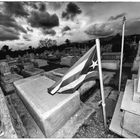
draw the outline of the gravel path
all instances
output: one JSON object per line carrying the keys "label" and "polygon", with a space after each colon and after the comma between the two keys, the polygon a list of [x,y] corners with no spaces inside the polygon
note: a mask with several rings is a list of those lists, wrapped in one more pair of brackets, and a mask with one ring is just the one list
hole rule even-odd
{"label": "gravel path", "polygon": [[[107,129],[104,128],[103,120],[101,114],[99,118],[99,112],[101,112],[101,108],[100,108],[96,110],[96,112],[91,115],[79,129],[77,133],[75,134],[73,138],[121,138],[120,136],[114,133],[109,130],[109,126],[111,122],[111,118],[108,118],[107,121]],[[123,71],[122,79],[121,90],[124,91],[126,82],[129,77],[130,79],[131,75],[130,70],[124,68]],[[113,88],[117,89],[119,77],[119,72],[117,72],[116,76],[114,78],[113,84],[114,84]],[[101,98],[100,95],[97,95],[95,98],[96,101],[94,102],[98,102]]]}

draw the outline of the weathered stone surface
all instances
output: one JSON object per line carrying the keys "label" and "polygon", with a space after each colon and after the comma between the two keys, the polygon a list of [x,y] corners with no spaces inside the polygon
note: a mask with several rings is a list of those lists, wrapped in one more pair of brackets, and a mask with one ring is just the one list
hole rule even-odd
{"label": "weathered stone surface", "polygon": [[103,60],[101,61],[102,65],[102,68],[107,69],[113,70],[117,70],[119,67],[119,60]]}
{"label": "weathered stone surface", "polygon": [[102,59],[105,60],[120,60],[120,57],[121,53],[119,52],[107,52],[109,53],[106,52],[102,54]]}
{"label": "weathered stone surface", "polygon": [[72,56],[69,56],[61,58],[61,63],[59,64],[67,66],[71,66],[79,59],[76,57]]}
{"label": "weathered stone surface", "polygon": [[36,62],[39,68],[42,67],[47,66],[48,65],[47,60],[41,59],[34,59],[34,62]]}
{"label": "weathered stone surface", "polygon": [[29,138],[29,137],[25,128],[24,127],[22,122],[18,114],[13,105],[11,99],[9,94],[7,97],[6,95],[7,105],[9,109],[12,122],[16,132],[18,136],[18,138]]}
{"label": "weathered stone surface", "polygon": [[139,60],[134,59],[133,65],[131,69],[132,72],[138,72],[139,67],[140,63]]}
{"label": "weathered stone surface", "polygon": [[55,132],[63,126],[66,122],[78,109],[80,105],[80,96],[78,91],[72,94],[56,94],[52,96],[53,95],[48,94],[47,89],[48,87],[52,86],[55,82],[48,78],[44,76],[40,76],[42,77],[36,77],[36,78],[23,83],[20,80],[14,83],[17,90],[18,90],[18,94],[21,98],[24,103],[41,129],[47,137],[49,137]]}
{"label": "weathered stone surface", "polygon": [[121,109],[128,111],[132,113],[140,115],[140,103],[137,103],[133,101],[134,89],[134,84],[133,80],[127,80],[126,86],[125,89],[123,98],[121,106]]}
{"label": "weathered stone surface", "polygon": [[123,126],[122,121],[125,113],[124,109],[122,112],[121,107],[121,105],[123,96],[123,92],[120,92],[120,94],[116,105],[112,120],[111,119],[111,123],[109,129],[119,135],[127,138],[138,138],[130,133],[131,132],[126,131],[126,129],[123,129]]}
{"label": "weathered stone surface", "polygon": [[124,119],[122,120],[124,120],[123,124],[123,128],[128,131],[130,132],[133,137],[140,137],[140,116],[127,111],[125,111],[124,115]]}
{"label": "weathered stone surface", "polygon": [[9,73],[11,73],[10,68],[7,62],[1,62],[0,65],[0,71],[1,75],[11,74]]}
{"label": "weathered stone surface", "polygon": [[31,76],[33,76],[44,72],[44,70],[42,69],[37,68],[33,68],[31,69],[25,69],[22,71],[22,75],[26,77]]}
{"label": "weathered stone surface", "polygon": [[76,111],[78,112],[73,115],[75,116],[72,116],[62,128],[53,135],[52,134],[52,138],[72,138],[79,128],[89,117],[94,111],[95,113],[95,109],[94,108],[84,104],[81,104],[80,107],[79,111]]}
{"label": "weathered stone surface", "polygon": [[136,91],[139,92],[140,92],[140,65],[138,71],[138,75],[137,79],[138,79],[137,83],[137,87]]}
{"label": "weathered stone surface", "polygon": [[[133,93],[134,91],[133,100],[135,102],[140,103],[140,92],[138,92],[137,88],[138,90],[138,79],[134,79],[134,89]],[[140,86],[140,85],[139,84],[139,86]]]}
{"label": "weathered stone surface", "polygon": [[23,124],[25,129],[26,129],[27,133],[27,134],[29,137],[30,138],[45,138],[45,137],[40,129],[30,114],[27,110],[23,103],[16,93],[12,93],[14,94],[9,95],[9,99],[10,98],[13,105],[21,120]]}
{"label": "weathered stone surface", "polygon": [[4,133],[4,135],[0,138],[17,138],[18,137],[16,133],[12,123],[11,120],[10,114],[8,109],[4,95],[0,87],[0,113],[1,117],[0,118],[3,124],[4,124],[4,129],[3,127]]}

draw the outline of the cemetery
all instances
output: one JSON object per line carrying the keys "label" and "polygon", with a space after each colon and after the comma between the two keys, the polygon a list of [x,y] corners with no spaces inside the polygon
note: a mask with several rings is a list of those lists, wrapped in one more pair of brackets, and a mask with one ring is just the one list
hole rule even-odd
{"label": "cemetery", "polygon": [[[23,138],[88,138],[140,138],[140,36],[137,32],[134,27],[139,25],[139,18],[131,19],[131,14],[126,12],[113,14],[114,10],[119,11],[121,6],[123,5],[124,11],[133,8],[124,4],[117,3],[118,7],[114,7],[113,11],[109,11],[114,4],[94,3],[97,7],[94,9],[97,14],[101,13],[104,17],[95,14],[89,15],[94,12],[92,2],[84,4],[83,2],[78,3],[72,2],[55,2],[51,3],[47,2],[30,2],[14,2],[10,4],[9,2],[0,2],[1,11],[0,16],[3,20],[0,24],[0,30],[2,35],[0,35],[0,113],[0,138],[10,138],[14,139]],[[125,16],[128,15],[127,23]],[[93,17],[93,22],[90,18]]]}
{"label": "cemetery", "polygon": [[[86,81],[72,94],[58,94],[52,95],[48,93],[47,88],[51,86],[62,78],[75,64],[81,58],[74,55],[74,54],[62,56],[59,60],[59,67],[56,61],[57,68],[49,70],[42,69],[52,66],[47,62],[51,59],[45,59],[48,57],[41,58],[33,54],[26,54],[26,56],[10,59],[1,60],[0,65],[0,83],[1,87],[0,94],[1,98],[0,101],[2,116],[3,126],[6,132],[4,130],[4,137],[11,138],[73,138],[84,137],[80,133],[86,122],[88,122],[93,114],[96,119],[98,119],[100,126],[103,122],[103,116],[101,107],[102,101],[100,93],[99,74],[97,67],[88,77]],[[129,68],[132,73],[131,79],[127,79],[128,77],[123,70],[122,85],[123,90],[119,93],[117,89],[118,85],[120,58],[120,52],[102,52],[101,61],[103,77],[104,91],[106,106],[107,129],[100,130],[103,137],[139,137],[139,125],[137,125],[140,119],[139,116],[140,88],[139,90],[140,79],[139,81],[140,68],[137,69],[137,72],[133,73],[132,68],[134,67],[136,59],[138,62],[139,50],[133,63]],[[124,69],[129,69],[125,66],[124,64]],[[123,118],[124,122],[121,122]]]}

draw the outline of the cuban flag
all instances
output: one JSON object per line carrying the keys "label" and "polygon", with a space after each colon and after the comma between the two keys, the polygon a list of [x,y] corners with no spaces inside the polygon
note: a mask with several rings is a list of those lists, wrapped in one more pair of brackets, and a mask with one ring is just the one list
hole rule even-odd
{"label": "cuban flag", "polygon": [[95,45],[87,52],[74,64],[62,78],[52,86],[49,88],[48,89],[48,93],[51,93],[49,94],[54,95],[56,93],[74,93],[83,83],[85,81],[92,76],[92,73],[95,68],[97,65],[97,60],[96,45]]}

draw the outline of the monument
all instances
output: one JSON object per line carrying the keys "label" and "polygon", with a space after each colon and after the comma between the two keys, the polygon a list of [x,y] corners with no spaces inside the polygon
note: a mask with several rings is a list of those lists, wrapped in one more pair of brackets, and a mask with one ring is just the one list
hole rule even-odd
{"label": "monument", "polygon": [[129,138],[136,138],[140,137],[140,68],[139,66],[138,75],[133,79],[131,79],[127,80],[124,92],[125,93],[121,92],[115,109],[113,117],[111,122],[110,127],[109,129],[114,132],[124,137]]}

